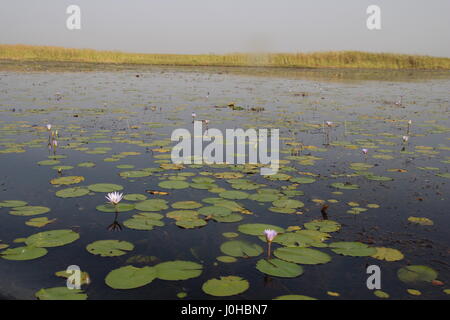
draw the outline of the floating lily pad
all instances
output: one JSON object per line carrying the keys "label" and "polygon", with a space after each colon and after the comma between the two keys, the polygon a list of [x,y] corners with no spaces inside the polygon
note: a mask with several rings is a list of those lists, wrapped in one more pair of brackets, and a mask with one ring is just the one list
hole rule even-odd
{"label": "floating lily pad", "polygon": [[305,228],[311,230],[316,230],[322,232],[333,232],[338,231],[341,227],[341,226],[338,222],[330,220],[314,220],[312,221],[304,224]]}
{"label": "floating lily pad", "polygon": [[408,220],[410,222],[417,224],[428,226],[434,225],[434,223],[431,219],[423,217],[409,217]]}
{"label": "floating lily pad", "polygon": [[205,282],[202,287],[202,290],[209,295],[221,297],[230,296],[236,295],[245,292],[249,288],[249,284],[247,280],[237,276],[223,276],[218,279],[211,279]]}
{"label": "floating lily pad", "polygon": [[33,218],[25,222],[26,225],[34,227],[39,227],[37,228],[43,227],[47,225],[56,221],[56,219],[49,219],[46,217],[39,217],[37,218]]}
{"label": "floating lily pad", "polygon": [[80,289],[69,289],[66,287],[56,287],[52,288],[44,288],[39,290],[35,295],[39,300],[86,300],[88,296]]}
{"label": "floating lily pad", "polygon": [[126,241],[112,240],[101,240],[93,242],[86,247],[87,251],[95,255],[99,255],[103,257],[108,257],[121,256],[134,249],[134,245],[131,243]]}
{"label": "floating lily pad", "polygon": [[10,212],[9,210],[9,214],[17,216],[31,216],[38,215],[46,213],[50,211],[50,208],[41,206],[25,206],[21,207],[14,207]]}
{"label": "floating lily pad", "polygon": [[277,200],[272,203],[272,204],[274,207],[287,208],[293,209],[300,208],[304,206],[304,203],[298,200],[288,199],[284,199],[280,200]]}
{"label": "floating lily pad", "polygon": [[398,278],[403,282],[407,283],[430,282],[437,278],[438,274],[435,270],[427,266],[421,265],[413,265],[401,268],[400,268],[397,273]]}
{"label": "floating lily pad", "polygon": [[189,187],[189,183],[184,181],[178,181],[174,180],[176,181],[164,181],[159,183],[158,186],[162,188],[169,189],[184,189]]}
{"label": "floating lily pad", "polygon": [[266,259],[262,259],[257,262],[256,268],[260,271],[266,274],[273,276],[289,278],[293,278],[298,276],[303,273],[303,268],[297,264],[277,259],[272,259],[268,260]]}
{"label": "floating lily pad", "polygon": [[115,206],[114,205],[110,203],[105,203],[107,204],[100,205],[96,207],[97,210],[103,212],[111,213],[116,212],[116,209],[119,212],[127,212],[133,210],[135,207],[135,205],[131,203],[120,203]]}
{"label": "floating lily pad", "polygon": [[40,248],[32,246],[22,246],[24,247],[10,248],[1,252],[0,253],[0,254],[3,259],[10,260],[22,261],[27,260],[31,260],[39,258],[47,254],[47,250],[44,248]]}
{"label": "floating lily pad", "polygon": [[333,252],[346,256],[369,256],[373,255],[377,253],[377,250],[363,243],[359,242],[334,242],[329,245],[332,249]]}
{"label": "floating lily pad", "polygon": [[0,208],[2,207],[9,208],[22,207],[27,205],[27,202],[19,200],[5,200],[0,202]]}
{"label": "floating lily pad", "polygon": [[171,206],[176,209],[196,209],[202,207],[202,204],[199,203],[195,201],[180,201],[172,204]]}
{"label": "floating lily pad", "polygon": [[81,182],[84,181],[84,177],[80,176],[67,176],[63,177],[55,178],[51,180],[50,179],[50,183],[54,185],[65,185],[76,184]]}
{"label": "floating lily pad", "polygon": [[89,189],[82,187],[72,187],[74,188],[69,188],[60,190],[55,193],[56,196],[62,198],[69,198],[80,197],[89,194]]}
{"label": "floating lily pad", "polygon": [[135,207],[137,210],[144,211],[160,211],[168,209],[167,201],[163,199],[150,199],[137,203]]}
{"label": "floating lily pad", "polygon": [[114,270],[109,273],[108,274],[105,279],[105,283],[110,287],[114,289],[132,289],[144,286],[152,282],[157,276],[157,272],[155,268],[147,266],[139,268],[129,265]]}
{"label": "floating lily pad", "polygon": [[98,192],[109,193],[111,192],[123,190],[123,188],[121,185],[105,183],[100,183],[96,184],[93,184],[88,186],[88,189],[94,192]]}
{"label": "floating lily pad", "polygon": [[350,190],[354,190],[359,189],[359,186],[355,184],[347,183],[332,183],[331,186],[338,189]]}
{"label": "floating lily pad", "polygon": [[397,261],[401,260],[405,257],[404,256],[399,250],[391,248],[381,247],[376,247],[376,253],[372,255],[372,257],[380,260],[391,261]]}
{"label": "floating lily pad", "polygon": [[122,223],[128,228],[138,230],[148,230],[146,231],[152,230],[156,226],[164,226],[164,222],[160,220],[164,217],[161,215],[156,213],[152,213],[142,212],[142,213],[135,215],[133,215],[131,219],[126,220]]}
{"label": "floating lily pad", "polygon": [[133,171],[126,171],[120,172],[120,174],[119,175],[124,178],[139,178],[151,176],[152,174],[151,172],[142,170],[135,170]]}
{"label": "floating lily pad", "polygon": [[237,261],[238,260],[234,257],[228,256],[220,256],[216,258],[219,261],[225,263],[233,263]]}
{"label": "floating lily pad", "polygon": [[127,194],[123,196],[124,200],[131,201],[143,201],[147,199],[147,196],[142,194]]}
{"label": "floating lily pad", "polygon": [[40,161],[36,164],[43,166],[47,166],[56,165],[60,163],[60,161],[58,160],[42,160],[44,161]]}
{"label": "floating lily pad", "polygon": [[245,234],[259,236],[264,235],[264,230],[269,229],[275,230],[275,231],[279,233],[283,233],[285,231],[283,228],[276,226],[268,224],[260,224],[254,223],[256,224],[242,224],[238,227],[238,231]]}
{"label": "floating lily pad", "polygon": [[235,257],[252,257],[260,255],[263,251],[262,247],[256,244],[245,241],[234,240],[226,242],[221,245],[220,249],[224,254]]}
{"label": "floating lily pad", "polygon": [[177,260],[175,261],[170,261],[161,263],[155,266],[154,267],[156,271],[158,278],[164,280],[185,280],[198,277],[202,272],[202,265],[194,262]]}
{"label": "floating lily pad", "polygon": [[312,265],[319,264],[323,264],[331,261],[331,257],[327,254],[318,250],[309,248],[297,247],[285,247],[283,248],[279,248],[274,251],[274,255],[278,258],[290,262]]}
{"label": "floating lily pad", "polygon": [[249,194],[245,192],[239,191],[226,191],[219,193],[219,196],[226,199],[235,200],[247,199],[249,196]]}
{"label": "floating lily pad", "polygon": [[28,246],[33,246],[41,248],[54,247],[62,246],[73,242],[80,238],[79,234],[71,230],[67,229],[63,229],[61,230],[55,230],[42,232],[29,236],[25,241]]}

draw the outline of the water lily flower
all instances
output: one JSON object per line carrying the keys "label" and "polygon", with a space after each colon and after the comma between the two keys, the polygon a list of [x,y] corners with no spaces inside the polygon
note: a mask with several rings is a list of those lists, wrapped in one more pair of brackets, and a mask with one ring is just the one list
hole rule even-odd
{"label": "water lily flower", "polygon": [[197,116],[196,113],[192,113],[192,118],[195,118]]}
{"label": "water lily flower", "polygon": [[58,144],[57,141],[58,140],[53,140],[52,143],[53,147],[55,147],[56,148]]}
{"label": "water lily flower", "polygon": [[266,229],[265,231],[264,229],[265,238],[266,236],[266,241],[270,243],[271,242],[272,242],[275,237],[276,237],[278,233],[274,230],[270,229]]}
{"label": "water lily flower", "polygon": [[277,235],[277,232],[274,230],[270,229],[266,229],[265,231],[264,229],[264,235],[265,233],[266,240],[268,244],[268,259],[270,259],[271,255],[271,244],[273,240]]}
{"label": "water lily flower", "polygon": [[403,136],[402,138],[403,142],[406,142],[404,143],[408,142],[409,138],[409,136]]}
{"label": "water lily flower", "polygon": [[325,122],[328,127],[331,127],[333,124],[333,122],[329,121],[327,121]]}
{"label": "water lily flower", "polygon": [[122,199],[123,197],[123,193],[113,192],[109,193],[108,194],[106,197],[107,200],[112,204],[116,206]]}
{"label": "water lily flower", "polygon": [[50,131],[52,126],[50,125],[52,124],[47,124],[46,126],[48,131]]}
{"label": "water lily flower", "polygon": [[366,155],[368,153],[368,149],[364,148],[362,149],[362,153]]}
{"label": "water lily flower", "polygon": [[411,125],[412,124],[412,120],[409,120],[408,123],[408,125]]}

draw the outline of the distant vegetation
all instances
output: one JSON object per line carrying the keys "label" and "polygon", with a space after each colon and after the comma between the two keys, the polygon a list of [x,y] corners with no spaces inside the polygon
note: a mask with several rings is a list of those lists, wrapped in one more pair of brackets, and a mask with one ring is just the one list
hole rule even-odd
{"label": "distant vegetation", "polygon": [[127,64],[186,66],[247,66],[286,67],[315,68],[359,68],[382,69],[450,69],[450,58],[443,58],[427,56],[381,53],[372,53],[353,51],[303,53],[233,54],[218,55],[214,54],[191,55],[183,54],[150,54],[128,53],[113,51],[100,51],[88,49],[74,49],[58,47],[19,45],[0,45],[0,60],[35,61],[73,62],[94,63]]}

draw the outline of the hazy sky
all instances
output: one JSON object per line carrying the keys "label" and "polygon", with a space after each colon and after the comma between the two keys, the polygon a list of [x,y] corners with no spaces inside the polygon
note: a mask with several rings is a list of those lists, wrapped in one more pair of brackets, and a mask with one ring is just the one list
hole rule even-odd
{"label": "hazy sky", "polygon": [[[436,55],[450,57],[450,0],[238,0],[26,0],[0,0],[0,43],[48,45],[155,53],[221,53],[259,51],[282,52],[303,52],[333,50],[354,50]],[[70,31],[66,27],[66,9],[71,3],[81,7],[81,30]],[[369,31],[366,26],[366,9],[371,3],[381,7],[381,30]]]}

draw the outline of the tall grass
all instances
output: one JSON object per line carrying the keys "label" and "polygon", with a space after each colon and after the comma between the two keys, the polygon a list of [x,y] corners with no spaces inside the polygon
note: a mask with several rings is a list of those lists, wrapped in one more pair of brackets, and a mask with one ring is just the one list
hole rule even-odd
{"label": "tall grass", "polygon": [[218,55],[214,54],[197,54],[193,55],[181,54],[150,54],[128,53],[116,51],[100,51],[89,49],[76,49],[46,46],[14,45],[0,45],[0,60],[72,62],[97,63],[127,64],[203,66],[257,66],[280,67],[327,68],[360,68],[383,69],[450,69],[450,58],[386,53],[373,53],[353,51],[302,53],[286,53],[246,54],[242,53]]}

